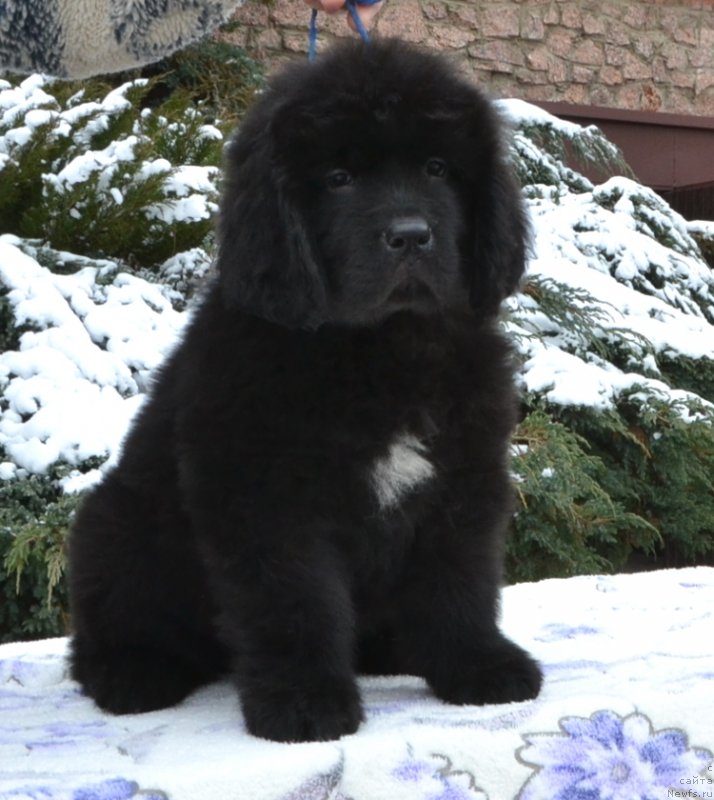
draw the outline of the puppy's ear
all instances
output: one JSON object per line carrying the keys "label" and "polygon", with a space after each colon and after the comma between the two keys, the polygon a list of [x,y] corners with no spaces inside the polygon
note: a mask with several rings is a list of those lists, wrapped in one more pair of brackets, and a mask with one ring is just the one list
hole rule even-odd
{"label": "puppy's ear", "polygon": [[474,232],[475,240],[475,260],[470,289],[471,305],[478,314],[485,316],[497,316],[502,301],[516,291],[525,270],[530,228],[520,188],[504,154],[498,153],[488,160],[488,165],[479,188]]}
{"label": "puppy's ear", "polygon": [[275,111],[269,110],[263,114],[256,112],[229,146],[226,161],[226,180],[219,221],[219,243],[218,266],[219,278],[226,303],[249,313],[291,328],[315,328],[324,321],[326,300],[325,287],[311,249],[307,230],[300,211],[287,198],[284,183],[284,174],[275,161]]}

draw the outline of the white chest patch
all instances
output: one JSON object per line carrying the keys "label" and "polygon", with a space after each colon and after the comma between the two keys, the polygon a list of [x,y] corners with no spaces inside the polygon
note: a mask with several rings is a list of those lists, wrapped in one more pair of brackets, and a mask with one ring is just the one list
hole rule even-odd
{"label": "white chest patch", "polygon": [[388,510],[397,506],[404,495],[419,485],[433,478],[435,474],[435,468],[425,456],[427,448],[417,437],[404,432],[391,444],[387,455],[375,461],[372,468],[371,481],[381,510]]}

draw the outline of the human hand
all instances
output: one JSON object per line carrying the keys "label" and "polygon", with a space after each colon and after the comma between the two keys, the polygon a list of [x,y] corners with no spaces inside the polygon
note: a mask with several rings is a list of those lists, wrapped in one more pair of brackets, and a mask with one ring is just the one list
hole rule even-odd
{"label": "human hand", "polygon": [[[312,8],[331,14],[338,13],[345,10],[345,0],[304,0],[306,4]],[[374,19],[383,5],[384,0],[377,2],[372,5],[356,5],[356,10],[359,17],[365,28],[369,28],[373,22]],[[350,26],[354,31],[358,31],[351,16],[348,13],[347,18]]]}

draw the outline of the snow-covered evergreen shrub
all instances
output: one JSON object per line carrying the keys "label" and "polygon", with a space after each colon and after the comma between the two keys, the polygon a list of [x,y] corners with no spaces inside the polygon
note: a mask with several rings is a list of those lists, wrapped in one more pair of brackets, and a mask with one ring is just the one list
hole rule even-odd
{"label": "snow-covered evergreen shrub", "polygon": [[[185,321],[187,300],[211,262],[211,220],[222,144],[218,128],[181,101],[170,98],[158,109],[140,108],[160,84],[131,81],[115,89],[87,88],[85,94],[35,78],[0,86],[0,260],[0,555],[4,565],[0,637],[48,635],[62,631],[67,607],[62,578],[64,534],[79,493],[115,458],[121,436],[139,406],[151,372],[170,347]],[[510,301],[504,322],[519,352],[524,419],[515,436],[513,467],[519,505],[508,550],[508,577],[515,580],[619,569],[634,550],[657,556],[670,551],[691,562],[712,557],[714,535],[714,277],[701,252],[714,238],[710,226],[686,224],[655,194],[626,177],[613,177],[597,187],[565,161],[568,153],[620,168],[619,153],[599,132],[560,122],[520,102],[503,102],[503,111],[514,123],[513,154],[532,214],[535,233],[529,275],[521,293]]]}
{"label": "snow-covered evergreen shrub", "polygon": [[[203,104],[193,106],[190,93],[175,90],[191,82],[184,74],[174,79],[168,70],[158,78],[130,80],[114,88],[97,81],[81,86],[50,82],[41,76],[0,81],[0,593],[5,597],[0,614],[0,637],[51,635],[63,629],[66,601],[62,577],[64,535],[83,480],[96,479],[96,468],[114,452],[147,384],[148,376],[169,348],[184,320],[180,313],[210,264],[224,124],[214,123],[215,109]],[[172,81],[170,94],[158,108],[143,107],[167,81]],[[182,56],[183,70],[189,69],[189,60]]]}
{"label": "snow-covered evergreen shrub", "polygon": [[0,81],[0,231],[50,243],[53,247],[92,257],[110,256],[131,265],[153,268],[175,254],[201,244],[212,232],[212,216],[216,207],[218,171],[224,136],[218,128],[206,123],[187,95],[156,111],[140,106],[150,87],[147,79],[137,79],[107,91],[105,86],[94,84],[68,95],[63,83],[50,87],[44,78],[34,75],[15,86]]}
{"label": "snow-covered evergreen shrub", "polygon": [[616,164],[618,159],[596,131],[565,123],[518,102],[506,101],[502,109],[515,123],[514,152],[534,221],[534,251],[524,291],[510,303],[508,323],[522,357],[521,379],[527,416],[518,435],[526,444],[514,461],[521,503],[509,552],[510,574],[523,579],[557,573],[569,575],[584,569],[621,569],[635,548],[654,555],[667,553],[689,563],[714,555],[714,276],[692,234],[694,230],[655,193],[626,177],[612,177],[597,187],[563,163],[564,147],[552,147],[559,134],[583,159],[585,151]]}
{"label": "snow-covered evergreen shrub", "polygon": [[714,268],[714,221],[691,221],[687,223],[687,230],[700,247],[702,254],[710,267]]}

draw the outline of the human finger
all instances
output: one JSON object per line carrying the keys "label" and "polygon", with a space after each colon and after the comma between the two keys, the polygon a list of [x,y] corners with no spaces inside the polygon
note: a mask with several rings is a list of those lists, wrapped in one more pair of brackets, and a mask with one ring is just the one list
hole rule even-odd
{"label": "human finger", "polygon": [[342,9],[345,4],[345,0],[305,0],[307,5],[318,10],[327,12],[328,13],[334,13]]}
{"label": "human finger", "polygon": [[[371,26],[376,16],[383,5],[384,0],[370,5],[362,5],[356,4],[356,11],[363,25],[367,28]],[[332,14],[343,10],[345,6],[345,0],[304,0],[307,5],[315,9],[323,11]],[[352,29],[358,31],[354,22],[350,14],[348,21]]]}

